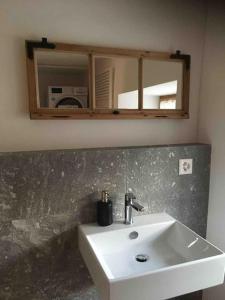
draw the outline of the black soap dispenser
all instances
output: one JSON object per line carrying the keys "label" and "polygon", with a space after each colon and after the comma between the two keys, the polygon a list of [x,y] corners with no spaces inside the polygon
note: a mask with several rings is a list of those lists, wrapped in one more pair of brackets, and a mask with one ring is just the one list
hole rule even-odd
{"label": "black soap dispenser", "polygon": [[98,225],[103,226],[107,226],[112,224],[113,222],[113,207],[112,202],[109,197],[109,193],[106,191],[102,191],[102,198],[97,203],[97,221]]}

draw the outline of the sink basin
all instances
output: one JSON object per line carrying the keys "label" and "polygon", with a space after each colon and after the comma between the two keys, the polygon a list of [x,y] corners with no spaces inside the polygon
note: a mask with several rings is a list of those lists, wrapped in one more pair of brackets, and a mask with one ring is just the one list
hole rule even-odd
{"label": "sink basin", "polygon": [[98,290],[101,300],[150,300],[167,299],[220,284],[224,282],[225,259],[225,255],[222,251],[170,216],[163,213],[135,217],[133,225],[125,225],[121,222],[119,222],[107,227],[100,227],[95,224],[80,225],[79,230],[79,245],[80,251]]}

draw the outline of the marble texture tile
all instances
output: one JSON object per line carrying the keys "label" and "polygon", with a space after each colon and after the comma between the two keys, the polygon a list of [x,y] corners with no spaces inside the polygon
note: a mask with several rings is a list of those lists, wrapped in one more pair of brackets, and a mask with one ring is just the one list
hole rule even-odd
{"label": "marble texture tile", "polygon": [[[124,203],[124,194],[130,187],[136,195],[138,200],[145,208],[145,213],[160,212],[165,211],[181,221],[203,236],[205,236],[208,204],[208,196],[210,161],[210,145],[185,145],[99,149],[70,150],[5,153],[0,153],[0,300],[7,300],[60,300],[99,300],[96,290],[78,251],[77,238],[77,224],[96,221],[96,202],[102,190],[106,189],[110,192],[114,205],[114,218],[119,219],[123,217]],[[178,162],[179,158],[194,158],[193,175],[178,176]],[[180,300],[190,299],[197,300],[201,299],[201,292],[176,298]]]}
{"label": "marble texture tile", "polygon": [[[144,204],[147,212],[151,213],[155,213],[164,211],[170,214],[194,230],[201,235],[205,236],[207,217],[208,201],[209,183],[210,161],[210,147],[207,145],[192,145],[184,147],[158,147],[135,149],[131,149],[127,151],[127,187],[132,189],[137,196],[137,200]],[[178,162],[180,158],[193,158],[193,174],[179,176],[178,171]]]}

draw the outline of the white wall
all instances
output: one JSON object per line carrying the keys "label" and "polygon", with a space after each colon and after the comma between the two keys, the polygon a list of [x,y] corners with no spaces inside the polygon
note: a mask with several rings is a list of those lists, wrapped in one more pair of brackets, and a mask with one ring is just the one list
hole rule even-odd
{"label": "white wall", "polygon": [[[203,66],[200,115],[199,132],[199,141],[212,143],[212,153],[211,172],[210,193],[208,219],[207,238],[225,251],[225,1],[214,0],[209,3],[207,26],[205,46]],[[205,291],[204,296],[204,300],[225,300],[225,284]]]}
{"label": "white wall", "polygon": [[[0,107],[0,151],[9,151],[39,149],[73,148],[88,147],[134,145],[190,142],[196,141],[197,133],[197,120],[200,76],[205,18],[205,0],[182,1],[178,0],[73,0],[0,0]],[[192,55],[190,102],[191,120],[141,120],[101,121],[85,120],[73,121],[51,120],[47,121],[29,120],[28,107],[24,39],[39,39],[44,35],[51,41],[133,48],[163,51],[174,51],[178,49]]]}

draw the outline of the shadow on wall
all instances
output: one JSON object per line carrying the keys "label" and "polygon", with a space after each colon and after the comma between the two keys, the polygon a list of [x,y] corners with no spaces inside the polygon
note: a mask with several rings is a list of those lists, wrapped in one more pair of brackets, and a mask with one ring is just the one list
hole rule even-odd
{"label": "shadow on wall", "polygon": [[[81,257],[78,247],[78,227],[76,215],[61,214],[52,215],[46,216],[38,220],[32,219],[23,219],[1,222],[0,229],[1,238],[0,243],[0,300],[20,300],[24,299],[35,300],[91,300],[99,300],[97,293],[87,269]],[[84,205],[80,208],[79,215],[80,213],[79,223],[87,222],[94,222],[96,218],[95,210],[94,195],[91,194],[83,201]]]}
{"label": "shadow on wall", "polygon": [[17,242],[3,240],[0,245],[1,260],[0,283],[0,299],[5,300],[11,299],[15,300],[30,299],[30,300],[61,299],[73,300],[78,299],[98,299],[96,292],[89,274],[82,260],[78,249],[77,236],[77,227],[74,228],[60,234],[51,239],[39,247],[33,247],[25,252],[20,249],[19,236],[16,237]]}

